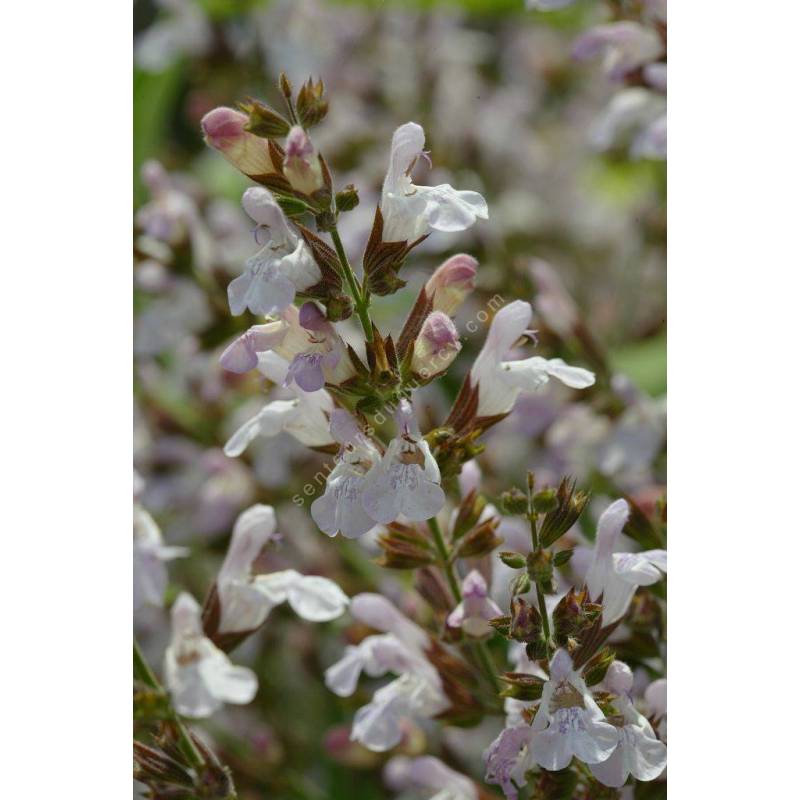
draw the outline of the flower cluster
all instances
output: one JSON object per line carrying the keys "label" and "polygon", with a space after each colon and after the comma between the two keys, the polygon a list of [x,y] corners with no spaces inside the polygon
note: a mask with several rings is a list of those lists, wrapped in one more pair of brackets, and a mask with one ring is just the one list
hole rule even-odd
{"label": "flower cluster", "polygon": [[[479,279],[479,262],[465,253],[444,260],[419,290],[398,333],[380,329],[372,316],[376,303],[405,286],[403,269],[411,253],[430,237],[464,231],[489,217],[487,203],[479,192],[418,183],[417,173],[429,159],[422,127],[411,121],[397,128],[388,147],[388,165],[365,246],[355,270],[338,229],[342,217],[360,204],[355,186],[340,188],[310,132],[329,112],[323,85],[310,79],[296,92],[283,74],[279,84],[286,115],[257,100],[209,111],[201,122],[206,143],[255,184],[241,197],[258,249],[226,288],[230,314],[246,318],[247,329],[227,342],[218,362],[230,376],[261,375],[276,394],[223,445],[227,458],[238,459],[254,442],[286,432],[302,445],[332,457],[322,491],[309,506],[310,517],[324,535],[373,542],[386,569],[412,571],[416,592],[429,608],[404,607],[380,593],[360,592],[350,598],[331,579],[290,569],[267,570],[264,556],[279,540],[273,507],[255,504],[237,518],[224,560],[202,606],[186,591],[172,603],[172,639],[166,651],[163,673],[175,715],[206,718],[226,703],[248,704],[259,690],[255,671],[232,663],[229,653],[260,630],[275,607],[285,602],[302,619],[322,624],[349,615],[349,644],[325,672],[325,685],[341,699],[362,694],[361,677],[380,682],[353,716],[349,737],[368,752],[383,753],[398,747],[414,729],[434,724],[468,725],[505,714],[505,725],[485,752],[486,782],[498,784],[509,799],[530,783],[546,798],[550,781],[570,781],[588,797],[600,785],[611,789],[660,777],[665,765],[663,685],[650,686],[651,720],[636,705],[633,670],[612,648],[619,642],[632,665],[657,671],[660,654],[635,650],[638,607],[650,598],[657,614],[660,598],[639,592],[639,587],[657,587],[666,571],[663,520],[624,498],[611,503],[599,518],[592,548],[585,544],[581,526],[590,499],[569,476],[544,487],[529,472],[526,492],[511,488],[496,505],[487,501],[475,459],[483,450],[482,437],[524,401],[554,387],[610,402],[609,387],[598,383],[594,370],[530,352],[538,343],[532,303],[516,300],[493,307],[483,346],[468,366],[449,410],[433,422],[421,391],[454,367],[463,348],[455,316]],[[390,788],[428,792],[439,800],[479,800],[479,785],[432,756],[394,756],[384,768]],[[165,586],[164,560],[184,553],[162,546],[145,511],[138,509],[135,535],[150,575],[140,594],[162,601]],[[626,75],[652,53],[642,44],[614,55],[612,73]]]}

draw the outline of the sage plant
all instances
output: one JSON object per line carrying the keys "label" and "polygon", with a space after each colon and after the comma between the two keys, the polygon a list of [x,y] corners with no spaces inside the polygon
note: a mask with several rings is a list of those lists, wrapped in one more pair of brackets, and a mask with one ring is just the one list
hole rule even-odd
{"label": "sage plant", "polygon": [[[648,514],[627,496],[605,504],[592,545],[579,532],[591,498],[569,474],[548,486],[529,473],[497,499],[484,493],[478,463],[484,434],[508,416],[518,402],[555,380],[567,391],[611,396],[589,368],[537,353],[532,304],[521,298],[493,307],[483,346],[470,366],[447,414],[424,427],[420,389],[443,378],[461,352],[461,336],[453,318],[480,278],[480,266],[468,253],[448,258],[423,285],[396,335],[380,329],[372,317],[375,306],[404,286],[403,267],[427,238],[492,224],[486,200],[478,192],[418,182],[419,169],[428,159],[423,128],[412,121],[399,125],[387,146],[387,170],[368,241],[357,259],[346,251],[339,229],[360,200],[355,185],[339,186],[311,133],[329,109],[323,82],[309,79],[297,93],[281,74],[282,112],[254,99],[208,112],[201,123],[206,143],[252,181],[241,202],[254,227],[254,251],[227,288],[230,313],[254,322],[227,345],[219,360],[229,373],[259,372],[271,386],[284,387],[290,396],[272,400],[234,432],[223,450],[231,460],[240,457],[254,440],[287,432],[303,445],[332,456],[324,490],[306,509],[323,535],[374,539],[385,570],[405,573],[430,611],[417,620],[379,591],[347,596],[333,580],[292,569],[264,572],[261,555],[275,544],[281,525],[272,506],[255,505],[238,516],[225,559],[202,604],[184,591],[171,604],[172,637],[164,655],[163,688],[137,647],[134,660],[137,717],[160,720],[152,742],[135,744],[136,776],[155,798],[236,797],[231,773],[183,720],[209,717],[225,704],[249,704],[259,689],[255,672],[236,663],[236,649],[264,625],[275,606],[286,602],[302,621],[321,623],[349,616],[361,629],[326,666],[325,686],[338,697],[364,696],[360,683],[385,678],[351,719],[350,739],[370,751],[388,754],[404,742],[410,720],[443,728],[476,726],[496,732],[484,741],[484,782],[454,769],[433,753],[412,757],[396,751],[383,768],[387,786],[445,800],[474,800],[492,796],[494,784],[509,798],[615,798],[623,787],[660,778],[666,766],[664,652],[637,650],[637,616],[663,614],[665,507]],[[140,557],[141,598],[163,598],[166,561],[187,552],[164,547],[150,515],[137,506],[135,548]],[[549,312],[568,306],[551,282]]]}

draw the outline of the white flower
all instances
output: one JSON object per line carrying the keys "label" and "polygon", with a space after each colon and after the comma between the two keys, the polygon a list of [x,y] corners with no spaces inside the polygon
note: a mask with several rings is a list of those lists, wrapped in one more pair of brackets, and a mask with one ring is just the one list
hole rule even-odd
{"label": "white flower", "polygon": [[359,678],[362,672],[373,678],[382,676],[390,672],[401,674],[414,672],[425,674],[431,683],[436,683],[435,671],[427,660],[414,649],[393,634],[388,633],[366,637],[357,645],[348,645],[341,659],[326,670],[325,675],[326,686],[339,697],[351,696],[356,689]]}
{"label": "white flower", "polygon": [[336,465],[327,477],[325,493],[313,502],[310,509],[312,517],[321,530],[330,536],[334,536],[339,532],[347,538],[356,538],[373,529],[375,522],[364,509],[362,499],[366,475],[380,460],[380,454],[374,445],[361,431],[351,416],[342,409],[334,409],[331,414],[331,434],[341,445]]}
{"label": "white flower", "polygon": [[618,745],[610,757],[602,763],[589,766],[590,770],[598,780],[606,786],[618,788],[624,785],[629,775],[640,781],[651,781],[658,777],[664,770],[667,760],[666,746],[656,736],[649,722],[635,707],[629,696],[633,683],[633,676],[629,667],[622,662],[616,661],[611,664],[605,678],[605,685],[617,695],[613,705],[621,712],[621,724],[617,727]]}
{"label": "white flower", "polygon": [[609,724],[579,674],[574,670],[571,658],[564,649],[558,649],[550,661],[550,677],[543,688],[541,701],[531,728],[536,732],[531,744],[531,756],[539,765],[548,770],[559,770],[568,766],[573,756],[588,764],[597,764],[607,759],[617,746],[618,740],[617,730]]}
{"label": "white flower", "polygon": [[251,632],[260,626],[274,607],[287,600],[298,616],[313,622],[329,621],[341,615],[350,601],[335,582],[320,576],[304,576],[294,570],[285,570],[267,574],[253,574],[253,563],[275,533],[276,521],[273,507],[265,505],[255,505],[241,514],[235,524],[230,546],[216,583],[221,609],[219,633]]}
{"label": "white flower", "polygon": [[182,547],[164,546],[160,530],[150,514],[136,502],[133,511],[133,603],[135,611],[148,604],[161,607],[168,580],[165,562],[180,557],[188,555],[188,548]]}
{"label": "white flower", "polygon": [[263,187],[252,187],[244,193],[242,201],[245,210],[258,224],[256,239],[261,235],[269,237],[264,247],[247,261],[244,273],[229,284],[228,295],[231,312],[236,316],[248,309],[256,315],[266,315],[279,312],[291,305],[297,291],[309,288],[321,280],[321,273],[307,245],[292,229],[271,193]]}
{"label": "white flower", "polygon": [[[303,444],[309,447],[321,447],[334,443],[329,430],[329,417],[334,407],[332,397],[323,389],[313,392],[307,392],[289,387],[295,397],[289,400],[274,400],[266,404],[258,414],[246,422],[233,434],[224,447],[225,454],[232,458],[240,455],[257,436],[273,437],[284,431],[292,435]],[[285,382],[290,365],[273,351],[259,354],[259,370],[276,383],[281,384]]]}
{"label": "white flower", "polygon": [[429,638],[426,632],[402,613],[385,596],[374,593],[361,593],[353,598],[350,612],[355,619],[377,630],[393,634],[410,647],[423,655],[429,644]]}
{"label": "white flower", "polygon": [[165,680],[171,694],[175,709],[181,715],[197,718],[211,716],[223,703],[246,704],[252,700],[257,690],[257,678],[250,668],[232,665],[227,655],[216,647],[202,632],[200,607],[190,595],[184,592],[179,595],[171,610],[172,624],[172,641],[165,654]]}
{"label": "white flower", "polygon": [[354,618],[385,633],[368,637],[356,646],[349,646],[341,659],[326,670],[325,684],[339,696],[348,696],[354,693],[361,671],[375,678],[392,671],[400,677],[377,691],[370,703],[360,709],[355,716],[351,737],[373,751],[382,752],[395,746],[402,739],[402,720],[407,717],[430,718],[445,710],[449,705],[437,671],[424,656],[428,638],[424,631],[401,613],[385,598],[380,595],[366,593],[352,598],[350,611]]}
{"label": "white flower", "polygon": [[525,723],[504,728],[482,755],[486,765],[485,782],[499,785],[508,800],[518,800],[517,788],[526,785],[525,773],[535,765],[530,753],[530,746],[535,734],[531,727]]}
{"label": "white flower", "polygon": [[355,715],[351,734],[351,738],[374,752],[384,752],[396,746],[402,740],[402,719],[409,717],[431,718],[445,710],[449,704],[443,693],[418,674],[406,673],[375,692],[372,701],[358,710]]}
{"label": "white flower", "polygon": [[481,573],[473,569],[464,579],[462,583],[462,600],[450,614],[447,618],[447,626],[461,628],[469,636],[479,638],[489,635],[493,630],[487,621],[493,618],[502,616],[502,611],[494,601],[488,596],[487,585]]}
{"label": "white flower", "polygon": [[605,626],[611,625],[625,615],[637,587],[651,585],[660,580],[667,567],[667,555],[665,550],[657,549],[637,553],[615,552],[617,541],[628,518],[629,508],[626,500],[620,499],[611,504],[599,518],[593,555],[585,580],[592,601],[603,603],[602,620]]}
{"label": "white flower", "polygon": [[350,612],[355,619],[384,633],[367,637],[356,646],[348,646],[343,657],[325,671],[325,684],[339,696],[349,696],[354,692],[362,670],[372,677],[378,677],[389,672],[400,674],[407,672],[416,672],[436,687],[440,687],[439,675],[425,657],[425,649],[428,644],[428,637],[424,630],[407,618],[384,596],[372,593],[362,593],[352,598]]}
{"label": "white flower", "polygon": [[401,514],[414,521],[426,520],[436,515],[445,504],[445,496],[440,484],[441,477],[438,465],[431,453],[428,443],[422,438],[410,402],[401,399],[395,417],[399,429],[398,436],[392,439],[380,463],[366,476],[363,494],[363,504],[366,511],[376,522],[387,523],[396,519]]}
{"label": "white flower", "polygon": [[432,756],[423,756],[415,758],[404,756],[394,756],[386,765],[383,773],[385,782],[394,791],[410,791],[436,792],[429,800],[478,800],[478,793],[474,782],[449,767],[440,760]]}
{"label": "white flower", "polygon": [[479,388],[477,417],[489,417],[510,412],[520,391],[533,391],[545,385],[552,376],[571,388],[582,389],[594,384],[594,375],[590,371],[568,365],[559,358],[548,360],[537,356],[517,361],[503,361],[515,344],[529,329],[532,316],[532,309],[529,303],[517,300],[501,308],[493,318],[486,341],[470,372],[470,384]]}
{"label": "white flower", "polygon": [[432,229],[448,232],[462,231],[473,225],[477,218],[488,219],[487,203],[481,195],[473,191],[457,191],[447,184],[432,187],[414,185],[409,175],[417,160],[424,152],[425,136],[422,127],[410,121],[400,127],[393,133],[389,168],[383,184],[381,207],[384,222],[383,241],[413,241],[426,234]]}

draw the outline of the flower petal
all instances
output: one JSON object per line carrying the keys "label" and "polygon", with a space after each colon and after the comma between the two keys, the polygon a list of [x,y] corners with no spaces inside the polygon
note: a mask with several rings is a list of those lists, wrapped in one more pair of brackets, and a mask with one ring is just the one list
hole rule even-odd
{"label": "flower petal", "polygon": [[246,667],[233,665],[225,654],[219,651],[202,659],[199,664],[199,672],[210,693],[224,702],[236,704],[247,704],[254,698],[258,687],[257,679],[253,671]]}
{"label": "flower petal", "polygon": [[337,662],[326,669],[324,677],[326,686],[335,694],[340,697],[349,697],[355,692],[364,664],[364,656],[360,647],[348,645],[342,658]]}
{"label": "flower petal", "polygon": [[430,227],[443,232],[456,232],[465,230],[473,225],[477,218],[488,219],[488,207],[486,201],[478,192],[470,191],[456,190],[448,184],[443,184],[435,187],[417,186],[417,191],[426,201],[425,216]]}
{"label": "flower petal", "polygon": [[273,401],[265,406],[257,415],[246,422],[233,434],[224,447],[224,454],[230,457],[235,457],[241,454],[252,441],[259,435],[270,437],[278,434],[297,412],[297,401]]}
{"label": "flower petal", "polygon": [[589,765],[590,771],[603,785],[614,788],[619,788],[623,786],[627,779],[629,773],[626,768],[624,755],[622,746],[619,744],[610,757],[601,763]]}
{"label": "flower petal", "polygon": [[667,749],[663,742],[649,735],[639,726],[630,725],[625,727],[624,734],[627,740],[625,750],[626,766],[635,779],[642,781],[650,781],[656,779],[663,772],[667,762]]}
{"label": "flower petal", "polygon": [[394,188],[403,177],[413,162],[424,149],[425,139],[424,129],[418,124],[413,122],[408,122],[396,129],[392,137],[389,168],[384,183],[384,191],[389,191]]}
{"label": "flower petal", "polygon": [[249,575],[252,563],[275,532],[276,524],[276,516],[272,506],[257,503],[240,514],[235,523],[229,547],[218,577],[218,581]]}
{"label": "flower petal", "polygon": [[337,584],[331,580],[320,576],[302,576],[298,581],[288,588],[288,602],[295,612],[304,619],[314,622],[320,622],[329,621],[338,617],[343,613],[350,600]]}
{"label": "flower petal", "polygon": [[647,557],[644,553],[614,553],[613,558],[613,567],[616,574],[625,581],[640,586],[649,586],[659,581],[662,577],[662,573]]}
{"label": "flower petal", "polygon": [[302,578],[300,573],[292,569],[288,569],[267,574],[256,575],[252,582],[253,587],[271,601],[276,606],[286,601],[290,589],[298,583]]}

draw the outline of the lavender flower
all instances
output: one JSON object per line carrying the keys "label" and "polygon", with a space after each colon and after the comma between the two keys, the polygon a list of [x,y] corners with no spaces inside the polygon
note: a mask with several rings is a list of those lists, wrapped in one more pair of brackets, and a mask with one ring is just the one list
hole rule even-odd
{"label": "lavender flower", "polygon": [[440,474],[438,464],[431,454],[429,445],[421,436],[411,404],[406,400],[401,400],[395,416],[399,434],[390,443],[380,463],[370,472],[365,481],[363,500],[364,509],[376,522],[387,523],[396,519],[402,514],[410,520],[423,520],[431,518],[441,510],[445,502],[445,497],[440,485]]}

